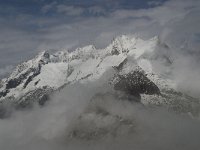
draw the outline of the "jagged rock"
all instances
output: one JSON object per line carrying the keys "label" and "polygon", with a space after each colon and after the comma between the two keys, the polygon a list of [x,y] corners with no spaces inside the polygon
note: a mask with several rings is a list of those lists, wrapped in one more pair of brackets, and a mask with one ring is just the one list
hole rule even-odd
{"label": "jagged rock", "polygon": [[129,94],[134,96],[139,99],[141,99],[140,94],[146,94],[151,95],[156,94],[160,94],[160,91],[158,87],[150,80],[140,71],[134,71],[124,75],[118,75],[117,78],[118,78],[116,83],[114,85],[114,89],[116,90],[123,91]]}
{"label": "jagged rock", "polygon": [[18,108],[22,108],[31,107],[34,103],[38,103],[40,105],[44,105],[46,101],[50,100],[49,99],[49,95],[51,95],[52,94],[54,90],[49,87],[42,87],[44,88],[40,88],[29,92],[22,97],[18,100],[17,101],[16,103]]}

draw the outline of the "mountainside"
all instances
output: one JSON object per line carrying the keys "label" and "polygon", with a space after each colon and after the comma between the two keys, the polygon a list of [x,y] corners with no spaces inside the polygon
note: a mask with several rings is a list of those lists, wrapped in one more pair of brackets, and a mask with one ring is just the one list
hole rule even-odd
{"label": "mountainside", "polygon": [[[125,96],[129,100],[143,103],[145,105],[162,105],[177,112],[186,113],[192,113],[193,115],[197,115],[199,111],[199,101],[187,95],[176,90],[176,82],[172,80],[168,77],[171,65],[174,59],[170,53],[170,48],[166,44],[160,43],[158,36],[148,40],[144,40],[130,35],[128,36],[123,35],[114,39],[109,46],[104,49],[97,49],[91,45],[81,48],[79,48],[72,52],[64,51],[58,51],[54,53],[51,53],[47,51],[42,52],[34,58],[17,66],[16,68],[9,77],[1,80],[0,85],[0,101],[2,105],[12,105],[17,108],[26,107],[30,106],[36,102],[42,105],[48,100],[51,94],[69,85],[72,85],[78,83],[83,83],[94,82],[106,75],[104,82],[108,82],[112,89],[112,94],[119,96],[122,100]],[[2,116],[6,113],[3,109],[1,110]],[[159,66],[162,66],[162,71],[158,71]]]}

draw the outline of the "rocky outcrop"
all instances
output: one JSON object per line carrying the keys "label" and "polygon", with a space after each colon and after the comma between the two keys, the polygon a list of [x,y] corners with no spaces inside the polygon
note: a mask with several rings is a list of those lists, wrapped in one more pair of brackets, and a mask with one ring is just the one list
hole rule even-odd
{"label": "rocky outcrop", "polygon": [[117,80],[114,85],[114,89],[117,90],[126,92],[126,93],[134,96],[139,99],[141,99],[140,94],[154,95],[155,94],[159,95],[160,93],[160,91],[158,87],[149,79],[148,79],[144,73],[138,70],[134,71],[124,75],[117,75]]}
{"label": "rocky outcrop", "polygon": [[39,88],[35,90],[29,92],[22,97],[18,100],[17,100],[16,104],[17,108],[21,108],[30,107],[35,103],[38,103],[40,105],[44,105],[46,101],[50,100],[49,99],[49,96],[56,90],[51,89],[53,88],[47,87],[41,87],[43,88]]}

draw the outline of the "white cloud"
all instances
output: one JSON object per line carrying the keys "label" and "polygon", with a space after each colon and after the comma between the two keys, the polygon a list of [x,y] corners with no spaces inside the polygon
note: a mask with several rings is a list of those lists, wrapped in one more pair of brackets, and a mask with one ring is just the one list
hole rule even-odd
{"label": "white cloud", "polygon": [[84,9],[80,7],[69,6],[61,4],[62,5],[58,5],[56,6],[57,10],[58,13],[62,13],[66,15],[73,16],[77,16],[81,15],[84,11]]}
{"label": "white cloud", "polygon": [[[123,149],[130,150],[134,149],[147,150],[163,149],[166,150],[179,150],[198,149],[199,145],[200,131],[199,127],[200,123],[198,121],[187,116],[176,115],[164,109],[155,107],[149,108],[143,106],[126,100],[120,100],[115,96],[106,92],[111,92],[108,85],[101,80],[96,82],[89,82],[85,84],[78,83],[60,90],[59,94],[55,94],[46,106],[42,108],[36,107],[31,110],[18,111],[14,112],[13,116],[7,119],[1,120],[0,129],[0,149],[7,150],[33,150],[37,149],[48,150],[53,150],[57,149],[62,150],[100,150],[104,149],[115,150],[119,150]],[[75,129],[78,130],[79,138],[70,136]],[[119,118],[119,122],[115,122],[115,118]],[[106,112],[106,114],[101,115],[101,111]],[[89,139],[83,139],[84,135]],[[77,120],[82,120],[84,121],[77,122]],[[94,132],[99,130],[103,132]]]}
{"label": "white cloud", "polygon": [[99,6],[93,6],[88,8],[88,12],[94,15],[106,15],[106,10],[103,8]]}
{"label": "white cloud", "polygon": [[161,5],[163,3],[160,1],[152,1],[148,2],[149,7],[150,6],[154,6]]}
{"label": "white cloud", "polygon": [[56,6],[57,2],[55,1],[51,3],[43,6],[41,9],[42,13],[47,13],[48,12]]}
{"label": "white cloud", "polygon": [[55,1],[49,4],[44,5],[41,9],[41,12],[45,14],[46,13],[50,12],[55,13],[62,14],[70,16],[78,16],[82,15],[82,13],[87,9],[82,7],[70,5],[64,4],[60,4]]}

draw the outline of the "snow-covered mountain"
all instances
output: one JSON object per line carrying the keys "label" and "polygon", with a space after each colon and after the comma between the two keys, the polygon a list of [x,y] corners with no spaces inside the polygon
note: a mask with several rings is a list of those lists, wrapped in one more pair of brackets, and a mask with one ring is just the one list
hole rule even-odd
{"label": "snow-covered mountain", "polygon": [[147,40],[141,39],[132,35],[123,35],[116,38],[105,49],[97,49],[92,45],[77,49],[71,52],[65,51],[58,51],[54,53],[51,53],[47,51],[42,52],[34,58],[17,66],[10,76],[0,81],[0,101],[2,105],[8,103],[13,105],[16,107],[25,107],[29,106],[33,103],[37,102],[42,105],[49,99],[49,95],[65,87],[79,82],[84,83],[96,81],[106,74],[108,74],[104,81],[109,83],[112,88],[114,93],[119,95],[123,98],[124,96],[133,101],[139,101],[145,105],[163,105],[178,112],[182,112],[196,114],[199,105],[199,101],[183,93],[177,91],[175,81],[171,80],[168,74],[170,74],[170,68],[174,58],[172,57],[170,47],[163,43],[161,43],[158,37]]}

